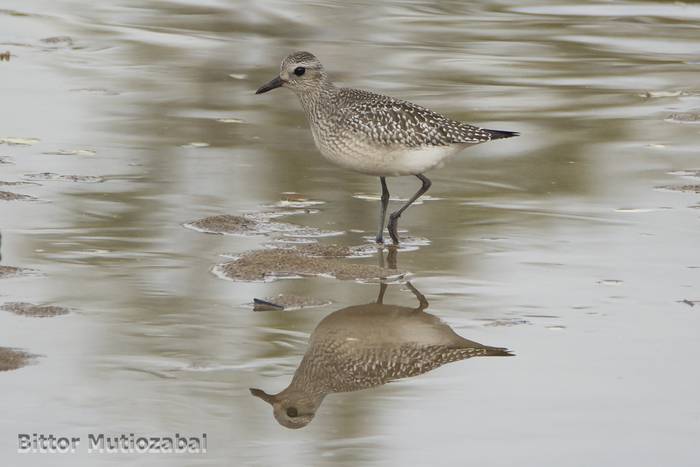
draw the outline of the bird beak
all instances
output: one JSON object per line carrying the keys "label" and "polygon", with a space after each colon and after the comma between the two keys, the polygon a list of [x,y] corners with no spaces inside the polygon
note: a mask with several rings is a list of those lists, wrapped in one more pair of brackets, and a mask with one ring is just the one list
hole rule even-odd
{"label": "bird beak", "polygon": [[250,391],[252,395],[261,399],[269,403],[269,404],[273,404],[274,402],[274,396],[271,395],[266,393],[260,389],[254,388],[250,388]]}
{"label": "bird beak", "polygon": [[258,89],[257,90],[255,94],[261,94],[282,86],[285,82],[284,80],[283,80],[278,76],[273,79],[267,83],[263,85]]}

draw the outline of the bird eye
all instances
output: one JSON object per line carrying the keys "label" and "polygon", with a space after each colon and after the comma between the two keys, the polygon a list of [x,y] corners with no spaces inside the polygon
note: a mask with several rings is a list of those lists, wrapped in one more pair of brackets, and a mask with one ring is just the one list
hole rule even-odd
{"label": "bird eye", "polygon": [[298,412],[296,408],[294,407],[290,407],[286,409],[286,413],[288,416],[293,418],[298,416]]}
{"label": "bird eye", "polygon": [[306,71],[305,67],[301,67],[301,66],[295,68],[294,73],[297,76],[302,76],[305,72]]}

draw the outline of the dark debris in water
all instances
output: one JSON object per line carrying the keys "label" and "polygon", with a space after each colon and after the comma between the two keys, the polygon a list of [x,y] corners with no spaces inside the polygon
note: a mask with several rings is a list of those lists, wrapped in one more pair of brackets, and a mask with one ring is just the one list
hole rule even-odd
{"label": "dark debris in water", "polygon": [[700,300],[694,300],[684,299],[682,300],[678,300],[677,303],[679,303],[687,305],[691,307],[693,307],[697,305],[700,305]]}
{"label": "dark debris in water", "polygon": [[186,223],[184,226],[204,233],[219,234],[244,235],[249,235],[260,234],[259,222],[245,216],[223,215],[216,215]]}
{"label": "dark debris in water", "polygon": [[70,175],[61,175],[48,172],[25,174],[24,178],[28,180],[53,181],[65,181],[81,183],[100,183],[105,181],[104,177],[94,176]]}
{"label": "dark debris in water", "polygon": [[69,47],[73,46],[74,42],[72,38],[68,36],[52,36],[54,37],[49,37],[41,39],[40,38],[40,42],[54,46],[65,46]]}
{"label": "dark debris in water", "polygon": [[0,52],[0,61],[10,61],[11,56],[11,52],[10,51]]}
{"label": "dark debris in water", "polygon": [[700,184],[688,184],[686,185],[672,185],[657,187],[664,190],[666,190],[700,194]]}
{"label": "dark debris in water", "polygon": [[28,200],[36,200],[36,198],[28,195],[20,194],[12,192],[4,191],[0,191],[0,201],[5,201]]}
{"label": "dark debris in water", "polygon": [[485,320],[488,321],[484,326],[495,327],[506,327],[520,325],[528,325],[532,324],[530,321],[523,319],[512,318],[514,319],[491,319]]}
{"label": "dark debris in water", "polygon": [[41,185],[39,184],[34,182],[20,181],[16,181],[12,182],[8,181],[4,181],[0,180],[0,186],[11,186],[32,185]]}
{"label": "dark debris in water", "polygon": [[693,113],[687,112],[685,113],[675,113],[668,116],[665,121],[674,123],[695,124],[700,124],[700,113]]}
{"label": "dark debris in water", "polygon": [[12,348],[0,347],[0,371],[6,371],[15,370],[25,366],[30,363],[35,356],[26,352]]}
{"label": "dark debris in water", "polygon": [[330,249],[324,252],[322,246],[312,245],[318,248],[312,251],[317,255],[310,255],[306,245],[300,248],[284,249],[256,250],[246,253],[231,261],[215,266],[213,272],[221,277],[236,281],[270,281],[282,278],[290,278],[308,276],[326,276],[344,280],[372,281],[382,278],[398,278],[405,275],[405,271],[382,268],[375,265],[361,264],[354,260],[337,256],[339,252],[335,246],[324,247]]}
{"label": "dark debris in water", "polygon": [[48,305],[37,305],[25,302],[9,302],[0,306],[0,309],[6,311],[22,316],[40,318],[60,316],[68,314],[70,311],[66,308],[58,306]]}
{"label": "dark debris in water", "polygon": [[23,269],[11,266],[4,266],[0,265],[0,279],[20,276],[25,274],[25,270]]}
{"label": "dark debris in water", "polygon": [[318,307],[327,305],[331,303],[331,301],[302,296],[287,294],[280,294],[274,297],[267,297],[263,299],[254,299],[254,311],[280,311],[284,310],[288,311],[306,308]]}

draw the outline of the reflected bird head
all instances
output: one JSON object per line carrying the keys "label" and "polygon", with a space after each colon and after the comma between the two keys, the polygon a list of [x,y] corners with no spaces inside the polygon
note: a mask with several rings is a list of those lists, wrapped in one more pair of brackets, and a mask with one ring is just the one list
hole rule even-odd
{"label": "reflected bird head", "polygon": [[289,55],[282,61],[279,75],[260,87],[255,94],[261,94],[279,87],[287,87],[298,93],[318,88],[326,81],[327,77],[324,69],[320,62],[313,54],[303,51],[298,51]]}
{"label": "reflected bird head", "polygon": [[260,389],[254,388],[250,388],[251,394],[269,403],[273,408],[273,414],[278,423],[287,428],[296,429],[304,427],[310,423],[313,419],[317,408],[319,404],[315,404],[307,395],[295,391],[293,392],[283,391],[276,395],[267,394]]}

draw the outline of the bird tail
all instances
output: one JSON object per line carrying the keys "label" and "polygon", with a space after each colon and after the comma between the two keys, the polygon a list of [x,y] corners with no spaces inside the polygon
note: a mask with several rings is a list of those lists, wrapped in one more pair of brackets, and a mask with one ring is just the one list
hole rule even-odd
{"label": "bird tail", "polygon": [[521,134],[517,132],[516,132],[501,130],[484,129],[484,131],[488,132],[490,136],[491,140],[507,138],[519,136]]}
{"label": "bird tail", "polygon": [[514,353],[505,348],[493,347],[488,346],[484,346],[482,350],[483,352],[480,356],[514,356]]}

